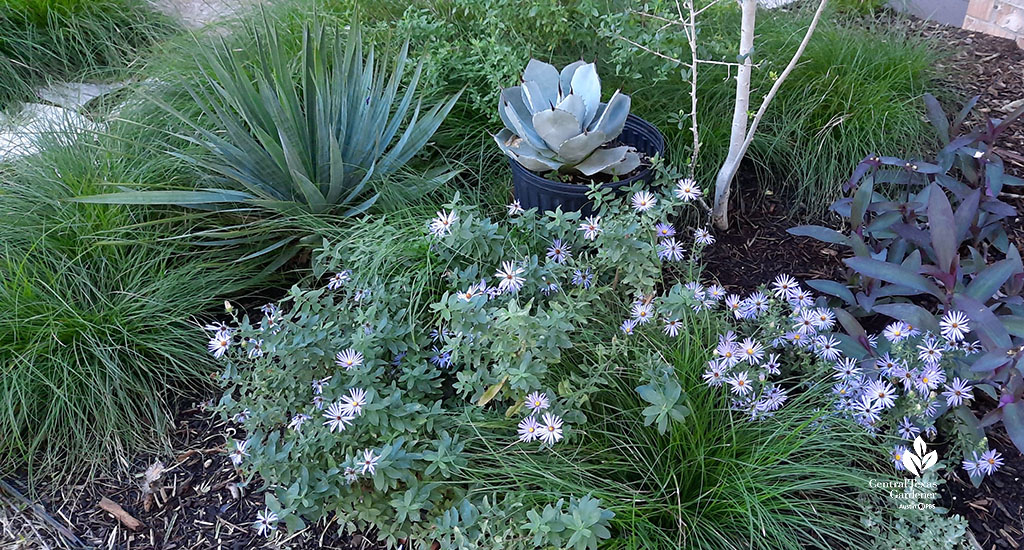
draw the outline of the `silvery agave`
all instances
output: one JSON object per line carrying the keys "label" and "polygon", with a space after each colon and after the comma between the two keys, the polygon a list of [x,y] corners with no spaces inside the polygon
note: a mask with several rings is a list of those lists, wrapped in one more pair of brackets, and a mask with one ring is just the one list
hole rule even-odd
{"label": "silvery agave", "polygon": [[637,168],[641,161],[635,149],[628,146],[601,148],[620,134],[629,113],[630,98],[617,90],[606,104],[601,102],[601,88],[595,64],[578,61],[564,67],[560,72],[550,64],[531,58],[523,74],[522,84],[502,90],[499,103],[499,113],[506,127],[493,138],[503,151],[525,168],[539,172],[555,170],[564,173],[580,173],[589,177],[598,173],[617,175],[627,174]]}

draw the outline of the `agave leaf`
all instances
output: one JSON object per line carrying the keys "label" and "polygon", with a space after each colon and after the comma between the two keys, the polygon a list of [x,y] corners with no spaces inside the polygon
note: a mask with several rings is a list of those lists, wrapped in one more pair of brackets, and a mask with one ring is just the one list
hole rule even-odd
{"label": "agave leaf", "polygon": [[547,109],[534,114],[532,121],[535,130],[551,150],[556,151],[559,146],[568,139],[582,133],[579,121],[572,113],[558,109]]}
{"label": "agave leaf", "polygon": [[524,81],[521,85],[522,97],[524,104],[529,108],[530,112],[535,114],[551,108],[553,106],[553,102],[548,101],[545,96],[538,83],[534,81]]}
{"label": "agave leaf", "polygon": [[597,149],[586,159],[575,166],[575,169],[587,176],[591,176],[597,173],[606,172],[613,166],[624,161],[627,154],[630,148],[627,146],[620,146],[620,147],[604,149]]}
{"label": "agave leaf", "polygon": [[584,60],[579,60],[565,66],[561,71],[559,77],[559,81],[560,91],[563,96],[569,94],[573,77],[576,71],[581,67],[587,64]]}
{"label": "agave leaf", "polygon": [[539,172],[561,169],[562,163],[547,157],[525,140],[506,129],[502,129],[494,138],[499,147],[510,157],[518,162],[526,169]]}
{"label": "agave leaf", "polygon": [[597,118],[587,127],[591,131],[601,131],[611,140],[615,139],[621,132],[629,113],[631,100],[629,96],[616,91],[606,105],[599,118]]}
{"label": "agave leaf", "polygon": [[515,97],[517,92],[521,92],[519,86],[502,90],[502,103],[499,109],[507,128],[517,135],[526,139],[535,147],[547,149],[547,145],[534,129],[532,119],[533,115],[523,102],[521,96]]}
{"label": "agave leaf", "polygon": [[606,141],[606,136],[600,132],[591,132],[577,135],[563,142],[556,150],[557,155],[568,165],[575,165],[583,160]]}
{"label": "agave leaf", "polygon": [[588,126],[594,120],[597,109],[601,102],[601,87],[595,63],[589,63],[577,68],[572,77],[569,93],[580,96],[586,106],[586,115],[581,120],[584,127]]}
{"label": "agave leaf", "polygon": [[632,148],[628,147],[624,157],[622,161],[608,167],[605,172],[614,175],[624,175],[631,172],[640,166],[641,162],[639,154]]}
{"label": "agave leaf", "polygon": [[524,82],[535,82],[544,102],[551,104],[556,104],[559,100],[559,72],[554,66],[536,59],[530,59],[523,73],[522,78]]}
{"label": "agave leaf", "polygon": [[145,191],[128,191],[76,197],[72,200],[76,202],[100,204],[168,205],[177,205],[231,203],[244,202],[254,198],[250,194],[237,191],[218,189],[210,189],[198,191],[175,191],[167,190]]}
{"label": "agave leaf", "polygon": [[[587,107],[579,95],[571,94],[564,97],[562,101],[555,105],[555,108],[569,112],[578,120],[582,121],[585,118]],[[581,127],[585,127],[585,124],[581,124]]]}

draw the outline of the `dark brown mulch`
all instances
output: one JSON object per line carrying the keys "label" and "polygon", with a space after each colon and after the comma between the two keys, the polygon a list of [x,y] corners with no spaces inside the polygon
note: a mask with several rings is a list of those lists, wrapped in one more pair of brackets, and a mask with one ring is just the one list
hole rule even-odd
{"label": "dark brown mulch", "polygon": [[731,194],[735,198],[730,213],[730,228],[726,231],[715,231],[716,244],[707,248],[703,255],[707,270],[730,292],[745,292],[772,281],[778,274],[786,273],[800,280],[817,279],[845,280],[841,259],[843,251],[810,238],[790,235],[786,231],[796,224],[789,214],[789,209],[781,198],[761,195],[763,187],[754,172],[745,165]]}
{"label": "dark brown mulch", "polygon": [[[33,548],[147,550],[237,550],[255,548],[354,550],[370,550],[380,548],[361,536],[339,535],[336,525],[317,524],[290,536],[279,533],[271,539],[258,535],[252,525],[257,512],[264,510],[264,497],[258,486],[244,487],[238,472],[231,464],[225,452],[225,434],[233,433],[232,427],[214,419],[204,410],[197,408],[183,411],[173,436],[173,453],[167,456],[141,456],[129,466],[130,475],[94,477],[81,485],[57,486],[42,484],[32,502],[40,506],[34,511],[25,510],[21,498],[28,494],[23,485],[7,480],[18,495],[0,490],[0,503],[16,510],[10,517],[0,514],[0,533],[8,532],[0,541],[0,548],[27,549]],[[102,498],[110,500],[143,525],[134,531],[99,506]],[[162,464],[162,473],[148,494],[142,488],[146,471],[158,462]],[[7,535],[12,542],[9,547],[4,541]]]}

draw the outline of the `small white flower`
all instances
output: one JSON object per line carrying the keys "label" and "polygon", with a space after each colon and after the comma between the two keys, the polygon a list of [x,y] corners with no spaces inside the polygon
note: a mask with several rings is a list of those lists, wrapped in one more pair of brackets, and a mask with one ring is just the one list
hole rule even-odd
{"label": "small white flower", "polygon": [[268,508],[263,513],[257,512],[257,518],[254,524],[259,535],[263,535],[269,537],[272,531],[277,529],[276,523],[279,519],[277,515]]}
{"label": "small white flower", "polygon": [[531,415],[520,422],[518,428],[519,440],[528,443],[537,439],[540,435],[542,427],[536,420],[534,416]]}
{"label": "small white flower", "polygon": [[940,327],[942,336],[952,342],[957,342],[963,340],[966,335],[970,332],[967,316],[962,312],[958,311],[947,311],[940,321]]}
{"label": "small white flower", "polygon": [[546,256],[548,258],[559,264],[564,264],[567,259],[571,258],[571,248],[569,245],[565,244],[559,239],[555,239],[552,244],[552,246],[548,248]]}
{"label": "small white flower", "polygon": [[706,229],[702,228],[697,228],[694,233],[695,243],[702,245],[710,245],[714,243],[715,239],[713,235]]}
{"label": "small white flower", "polygon": [[445,213],[443,210],[436,213],[437,217],[432,220],[430,224],[430,232],[435,236],[442,237],[451,233],[452,227],[458,220],[458,218],[454,211]]}
{"label": "small white flower", "polygon": [[345,283],[351,280],[351,270],[343,270],[343,271],[336,273],[332,276],[327,285],[327,288],[332,291],[340,289]]}
{"label": "small white flower", "polygon": [[361,467],[361,474],[366,475],[368,471],[370,475],[375,475],[375,469],[381,457],[376,455],[372,449],[365,449],[363,452],[363,456],[358,463]]}
{"label": "small white flower", "polygon": [[666,319],[665,322],[665,326],[663,330],[665,334],[669,336],[676,337],[679,333],[682,328],[683,328],[683,324],[681,320],[677,319],[670,320]]}
{"label": "small white flower", "polygon": [[301,428],[304,423],[311,419],[311,416],[301,413],[300,413],[293,416],[288,424],[288,428],[297,431],[301,431]]}
{"label": "small white flower", "polygon": [[519,200],[514,200],[511,204],[507,205],[507,212],[509,216],[513,216],[521,214],[526,211],[523,209]]}
{"label": "small white flower", "polygon": [[595,240],[602,230],[600,226],[600,216],[590,216],[579,226],[579,230],[584,232],[584,238],[590,240]]}
{"label": "small white flower", "polygon": [[685,258],[683,245],[674,238],[667,238],[658,243],[658,258],[664,261],[681,261]]}
{"label": "small white flower", "polygon": [[654,207],[657,202],[657,198],[653,194],[645,190],[634,193],[631,200],[633,208],[638,212],[644,212],[649,210]]}
{"label": "small white flower", "polygon": [[678,180],[675,190],[675,195],[681,199],[688,202],[701,196],[701,190],[693,179],[687,178]]}
{"label": "small white flower", "polygon": [[367,394],[362,388],[350,388],[349,395],[341,397],[342,402],[341,411],[351,417],[362,415],[362,409],[367,403]]}
{"label": "small white flower", "polygon": [[215,358],[222,358],[230,346],[232,337],[230,332],[226,330],[219,330],[210,341],[208,345],[208,349],[213,354]]}
{"label": "small white flower", "polygon": [[346,413],[344,407],[341,403],[332,403],[327,409],[323,416],[326,420],[324,423],[332,433],[336,431],[340,432],[345,430],[347,426],[352,424],[353,416]]}
{"label": "small white flower", "polygon": [[549,408],[550,404],[549,398],[547,397],[546,393],[538,392],[533,392],[526,397],[525,404],[532,412],[538,412]]}
{"label": "small white flower", "polygon": [[632,317],[636,320],[638,324],[645,324],[654,318],[653,304],[640,302],[633,305],[631,311]]}
{"label": "small white flower", "polygon": [[361,353],[351,348],[350,348],[336,354],[336,364],[348,370],[362,365],[364,358]]}
{"label": "small white flower", "polygon": [[521,289],[526,280],[521,276],[524,272],[523,267],[518,267],[512,262],[505,261],[502,265],[502,269],[495,272],[495,277],[499,280],[498,287],[501,290],[508,293],[514,293]]}
{"label": "small white flower", "polygon": [[241,465],[245,457],[249,456],[247,449],[249,445],[249,440],[243,441],[235,441],[235,449],[230,452],[229,455],[231,461],[236,467]]}
{"label": "small white flower", "polygon": [[752,385],[748,378],[748,373],[744,371],[733,376],[727,380],[728,384],[732,387],[732,392],[740,396],[744,396],[753,391]]}
{"label": "small white flower", "polygon": [[562,428],[563,422],[561,418],[551,413],[545,413],[543,416],[543,426],[539,438],[545,443],[552,445],[563,438],[563,432]]}

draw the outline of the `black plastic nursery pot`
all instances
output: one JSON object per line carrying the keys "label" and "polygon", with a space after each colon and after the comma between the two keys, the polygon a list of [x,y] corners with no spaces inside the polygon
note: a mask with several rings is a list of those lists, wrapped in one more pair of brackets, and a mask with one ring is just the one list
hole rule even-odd
{"label": "black plastic nursery pot", "polygon": [[[536,208],[541,212],[555,209],[560,206],[563,211],[579,211],[584,215],[591,214],[591,201],[587,198],[588,186],[550,180],[523,167],[513,159],[509,158],[512,174],[515,197],[524,209]],[[632,146],[645,157],[659,156],[665,158],[665,141],[663,136],[654,125],[630,113],[617,140],[625,145]],[[650,183],[654,177],[654,173],[649,165],[627,179],[605,184],[605,187],[615,190],[627,187],[639,181]]]}

